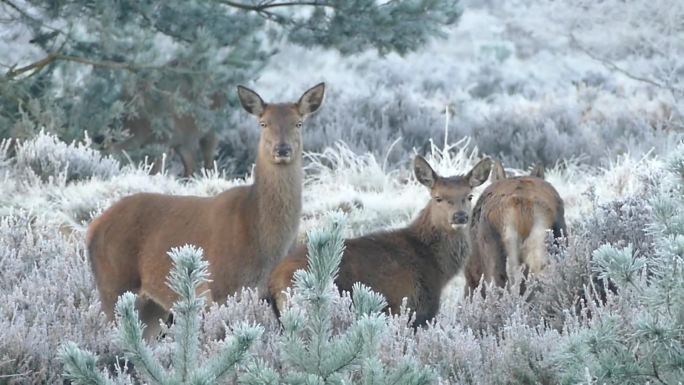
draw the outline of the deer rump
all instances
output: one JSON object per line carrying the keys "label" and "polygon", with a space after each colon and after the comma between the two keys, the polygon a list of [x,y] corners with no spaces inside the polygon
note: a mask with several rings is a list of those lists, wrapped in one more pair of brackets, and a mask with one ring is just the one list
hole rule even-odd
{"label": "deer rump", "polygon": [[501,288],[522,268],[523,277],[530,273],[539,273],[547,263],[546,230],[552,230],[555,239],[567,235],[564,214],[563,201],[553,186],[541,178],[525,176],[498,180],[486,188],[475,205],[470,225],[471,243],[471,254],[466,263],[465,273],[467,282],[466,293],[478,286],[481,277],[486,282],[492,282]]}

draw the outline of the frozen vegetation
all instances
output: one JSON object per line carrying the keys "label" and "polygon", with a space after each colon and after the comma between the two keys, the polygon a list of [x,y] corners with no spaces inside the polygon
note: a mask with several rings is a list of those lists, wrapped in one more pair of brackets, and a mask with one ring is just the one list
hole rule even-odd
{"label": "frozen vegetation", "polygon": [[[527,297],[509,293],[463,301],[461,276],[449,285],[435,323],[416,331],[407,326],[411,313],[383,317],[368,306],[366,324],[375,333],[360,365],[358,383],[377,372],[388,379],[396,368],[425,367],[413,380],[444,384],[681,384],[684,379],[684,133],[684,3],[677,1],[524,1],[466,1],[459,25],[451,27],[445,40],[434,40],[413,54],[380,56],[372,51],[344,57],[322,48],[306,49],[286,44],[250,86],[270,100],[289,99],[320,80],[327,82],[328,96],[304,134],[307,152],[300,242],[309,230],[322,231],[331,210],[344,213],[344,237],[407,224],[430,197],[413,176],[409,164],[415,153],[423,154],[441,175],[464,173],[485,155],[502,159],[511,171],[521,173],[535,162],[547,165],[546,177],[564,198],[570,235],[568,248],[550,250],[552,262],[531,284]],[[232,118],[222,131],[217,170],[179,180],[177,162],[171,159],[164,174],[148,175],[148,165],[123,162],[95,151],[89,138],[65,144],[48,130],[13,147],[5,140],[0,150],[0,384],[61,383],[65,364],[57,354],[67,341],[98,356],[97,367],[114,373],[123,363],[124,345],[102,313],[84,245],[85,229],[92,218],[122,196],[141,191],[208,196],[250,181],[257,125],[245,114]],[[277,383],[280,378],[295,383],[309,375],[292,356],[280,325],[258,294],[247,289],[198,317],[198,363],[220,355],[227,341],[248,334],[253,340],[243,363],[223,379],[224,383]],[[354,330],[362,317],[349,294],[341,297],[328,290],[327,319],[318,321],[328,337]],[[177,361],[173,331],[149,351],[166,368]],[[298,339],[297,317],[314,317],[306,298],[296,294],[289,338]],[[374,303],[373,294],[363,292],[366,303]],[[122,374],[120,384],[135,380]]]}

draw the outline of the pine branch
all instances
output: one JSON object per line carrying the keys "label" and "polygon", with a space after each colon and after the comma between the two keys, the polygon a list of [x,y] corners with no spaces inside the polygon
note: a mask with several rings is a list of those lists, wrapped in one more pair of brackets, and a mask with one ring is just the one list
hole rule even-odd
{"label": "pine branch", "polygon": [[37,21],[36,20],[23,10],[11,1],[7,0],[1,0],[1,2],[6,4],[17,12],[22,16],[33,21]]}
{"label": "pine branch", "polygon": [[69,342],[62,347],[59,353],[60,360],[64,363],[65,371],[65,377],[77,384],[100,385],[113,385],[113,382],[95,368],[97,359],[95,355],[89,352],[79,349],[75,343]]}
{"label": "pine branch", "polygon": [[271,3],[264,2],[264,3],[257,5],[251,5],[233,1],[229,0],[217,0],[219,3],[236,8],[248,11],[260,12],[268,9],[280,7],[303,6],[310,6],[319,7],[317,6],[332,8],[336,8],[336,6],[332,4],[326,2],[320,1],[292,1],[276,3],[275,2]]}
{"label": "pine branch", "polygon": [[130,360],[136,367],[139,372],[143,373],[150,383],[160,385],[168,383],[168,376],[164,371],[158,361],[154,359],[152,351],[143,339],[142,328],[135,306],[135,295],[129,292],[125,292],[118,300],[115,307],[117,322],[119,326],[119,340],[125,353]]}
{"label": "pine branch", "polygon": [[276,13],[269,11],[269,9],[278,8],[282,8],[300,6],[325,7],[334,9],[338,8],[333,4],[320,1],[291,1],[275,3],[277,2],[264,2],[258,5],[251,5],[229,0],[215,0],[220,4],[246,11],[250,11],[255,12],[268,19],[281,24],[287,24],[290,20]]}
{"label": "pine branch", "polygon": [[4,75],[8,79],[13,79],[29,71],[33,71],[32,75],[40,71],[48,65],[59,60],[73,62],[92,66],[98,68],[104,68],[116,70],[125,70],[134,73],[144,70],[161,70],[174,72],[182,74],[201,74],[201,71],[192,70],[165,65],[143,65],[112,61],[106,60],[100,61],[72,55],[64,55],[57,51],[49,54],[44,58],[23,67],[16,69],[11,69]]}

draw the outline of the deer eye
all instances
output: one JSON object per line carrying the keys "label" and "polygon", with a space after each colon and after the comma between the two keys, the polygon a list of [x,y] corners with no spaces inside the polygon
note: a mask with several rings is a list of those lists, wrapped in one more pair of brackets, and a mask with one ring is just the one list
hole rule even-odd
{"label": "deer eye", "polygon": [[434,198],[437,203],[439,203],[443,201],[443,199],[441,197],[437,196],[435,197]]}
{"label": "deer eye", "polygon": [[302,121],[298,121],[296,124],[297,129],[298,128],[301,128],[303,126],[303,122]]}
{"label": "deer eye", "polygon": [[267,126],[265,122],[264,121],[260,121],[259,124],[261,128],[265,128]]}
{"label": "deer eye", "polygon": [[469,201],[472,201],[473,197],[472,193],[471,195],[470,193],[467,197],[468,202]]}

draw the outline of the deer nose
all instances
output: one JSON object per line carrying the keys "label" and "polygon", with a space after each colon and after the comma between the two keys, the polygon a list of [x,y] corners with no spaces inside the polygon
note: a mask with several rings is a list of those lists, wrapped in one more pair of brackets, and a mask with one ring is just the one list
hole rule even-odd
{"label": "deer nose", "polygon": [[455,224],[466,224],[468,221],[468,213],[464,211],[459,211],[455,213],[454,212],[452,219],[452,223]]}
{"label": "deer nose", "polygon": [[274,147],[274,152],[275,156],[284,158],[286,157],[290,157],[292,153],[292,149],[290,145],[286,144],[279,144]]}

